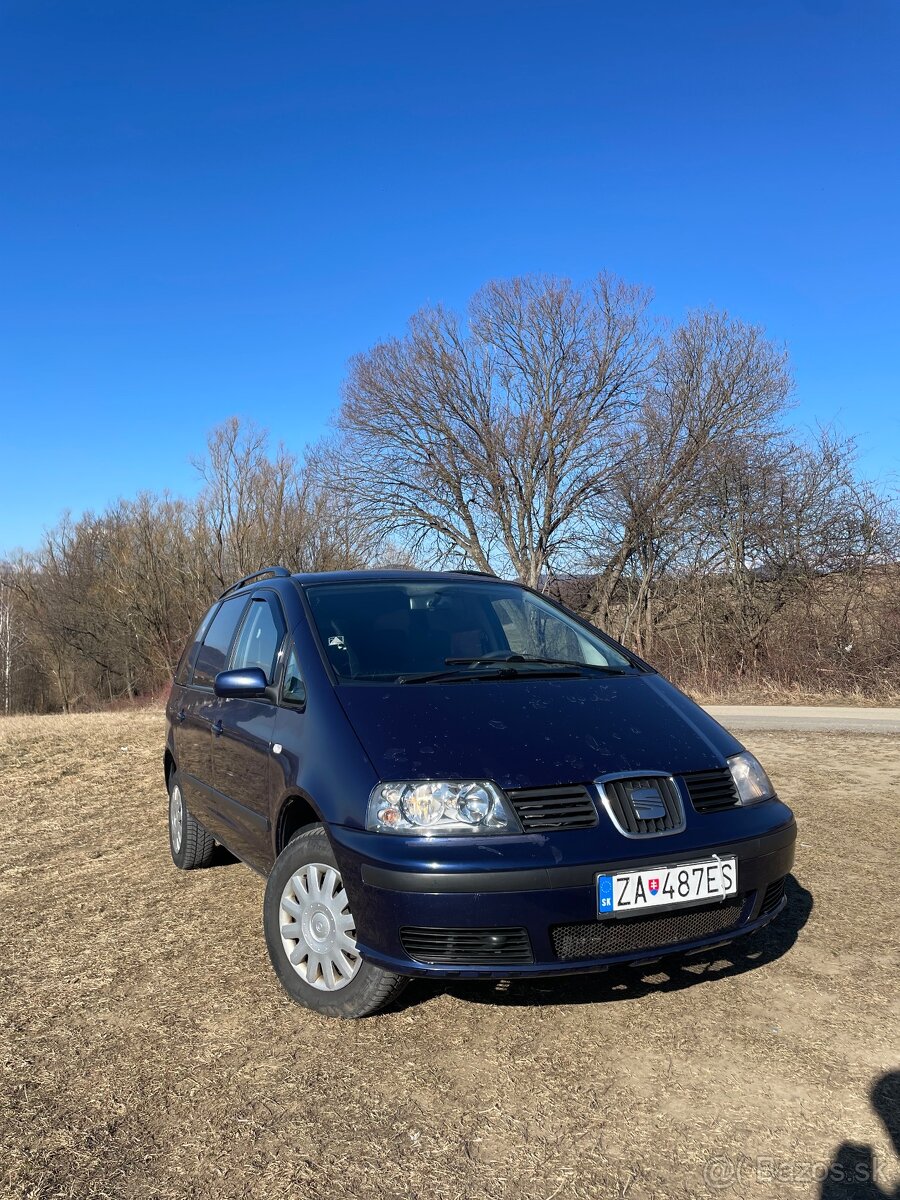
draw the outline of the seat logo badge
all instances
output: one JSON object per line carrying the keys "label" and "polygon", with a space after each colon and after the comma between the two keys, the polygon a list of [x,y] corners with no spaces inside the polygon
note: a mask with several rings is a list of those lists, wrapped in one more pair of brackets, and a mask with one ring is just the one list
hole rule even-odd
{"label": "seat logo badge", "polygon": [[651,820],[664,819],[667,815],[665,806],[658,790],[654,787],[633,788],[630,795],[631,803],[636,816],[640,820]]}

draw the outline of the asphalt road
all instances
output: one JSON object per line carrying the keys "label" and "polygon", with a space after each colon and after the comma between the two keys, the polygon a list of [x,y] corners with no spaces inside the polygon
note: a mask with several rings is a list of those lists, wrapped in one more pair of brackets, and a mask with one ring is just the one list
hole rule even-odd
{"label": "asphalt road", "polygon": [[734,730],[859,732],[881,734],[900,733],[900,708],[869,708],[757,705],[729,706],[707,705],[707,711],[726,728]]}

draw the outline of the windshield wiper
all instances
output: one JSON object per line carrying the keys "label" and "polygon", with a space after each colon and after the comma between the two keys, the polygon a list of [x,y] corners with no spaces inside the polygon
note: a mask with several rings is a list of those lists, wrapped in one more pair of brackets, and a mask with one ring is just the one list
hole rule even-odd
{"label": "windshield wiper", "polygon": [[[483,664],[494,665],[494,669],[476,671],[450,670],[398,676],[396,680],[397,684],[413,684],[435,682],[459,682],[492,681],[531,677],[548,677],[563,678],[576,676],[581,673],[581,664],[572,664],[526,660],[507,662],[503,660],[477,660],[460,660],[460,666],[477,666]],[[537,670],[526,669],[536,665]]]}
{"label": "windshield wiper", "polygon": [[527,655],[513,652],[509,654],[488,655],[470,658],[458,658],[454,657],[445,659],[446,665],[469,666],[485,664],[490,665],[501,663],[505,665],[521,663],[565,667],[597,671],[607,674],[623,675],[627,673],[625,669],[604,664],[585,663],[574,660]]}

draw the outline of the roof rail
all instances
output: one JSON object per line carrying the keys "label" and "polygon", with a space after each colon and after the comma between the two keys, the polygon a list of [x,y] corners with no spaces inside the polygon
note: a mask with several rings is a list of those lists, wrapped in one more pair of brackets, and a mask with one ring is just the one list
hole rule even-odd
{"label": "roof rail", "polygon": [[449,573],[454,573],[469,574],[489,578],[497,578],[497,576],[492,572],[471,568],[452,568]]}
{"label": "roof rail", "polygon": [[242,578],[227,588],[220,594],[219,599],[220,599],[232,592],[239,589],[250,582],[263,576],[270,575],[280,578],[290,578],[291,572],[283,566],[269,566],[248,575]]}

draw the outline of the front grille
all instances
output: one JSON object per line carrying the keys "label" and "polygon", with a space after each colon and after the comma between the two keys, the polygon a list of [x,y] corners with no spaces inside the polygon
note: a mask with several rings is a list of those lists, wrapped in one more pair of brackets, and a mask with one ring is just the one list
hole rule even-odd
{"label": "front grille", "polygon": [[682,777],[695,810],[702,813],[713,812],[731,808],[738,804],[739,798],[730,770],[725,768],[706,771],[682,775]]}
{"label": "front grille", "polygon": [[662,914],[561,925],[551,928],[551,935],[554,951],[560,960],[571,961],[610,957],[636,952],[658,950],[732,930],[739,923],[744,902],[742,897],[736,897],[732,901]]}
{"label": "front grille", "polygon": [[411,958],[424,963],[469,966],[481,965],[498,966],[533,962],[533,955],[527,931],[521,928],[450,928],[406,927],[400,929],[400,939],[404,949]]}
{"label": "front grille", "polygon": [[[679,792],[672,779],[664,776],[640,777],[606,780],[601,785],[607,798],[610,814],[614,822],[624,833],[632,835],[648,835],[681,829],[684,824],[684,816]],[[656,791],[665,808],[665,817],[645,819],[638,816],[633,803],[633,793],[639,789],[651,789]]]}
{"label": "front grille", "polygon": [[774,910],[780,904],[785,891],[785,876],[768,885],[761,904],[758,915],[761,916]]}
{"label": "front grille", "polygon": [[582,785],[561,786],[510,790],[506,792],[526,832],[546,830],[585,828],[598,824],[598,817],[595,805],[586,787]]}

